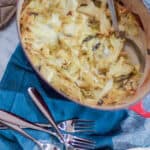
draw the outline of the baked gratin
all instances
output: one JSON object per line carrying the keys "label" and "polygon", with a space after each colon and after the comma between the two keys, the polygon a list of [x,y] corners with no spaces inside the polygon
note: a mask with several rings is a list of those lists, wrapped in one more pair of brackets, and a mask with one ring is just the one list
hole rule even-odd
{"label": "baked gratin", "polygon": [[[47,81],[52,86],[59,91],[63,93],[71,99],[73,99],[83,104],[93,106],[98,106],[102,105],[107,106],[125,103],[127,98],[133,95],[138,87],[140,78],[141,77],[140,66],[132,63],[124,47],[125,39],[118,38],[112,26],[111,16],[107,4],[107,0],[32,0],[25,0],[22,11],[20,24],[22,41],[27,54],[31,61],[40,73]],[[117,1],[116,4],[119,20],[119,27],[121,31],[123,31],[132,36],[138,36],[140,26],[135,16],[130,12],[121,4]]]}

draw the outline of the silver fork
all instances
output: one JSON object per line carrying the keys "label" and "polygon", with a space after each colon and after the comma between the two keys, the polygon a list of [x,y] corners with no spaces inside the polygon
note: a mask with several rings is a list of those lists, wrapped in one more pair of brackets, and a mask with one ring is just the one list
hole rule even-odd
{"label": "silver fork", "polygon": [[37,140],[31,136],[18,126],[13,124],[11,124],[7,122],[0,120],[1,124],[2,123],[9,128],[14,130],[18,132],[24,136],[32,141],[42,150],[47,150],[49,148],[50,149],[51,147],[51,150],[60,150],[60,149],[53,145],[49,143],[44,143]]}
{"label": "silver fork", "polygon": [[[56,132],[57,130],[60,136],[61,134],[55,122],[55,120],[52,114],[44,100],[44,99],[40,93],[37,89],[33,87],[29,87],[28,90],[28,94],[30,95],[31,99],[36,105],[37,107],[41,112],[44,116],[44,117],[48,119],[48,120],[56,130]],[[81,131],[80,132],[84,130],[84,132],[87,132],[87,130],[92,130],[91,126],[93,122],[85,120],[80,121],[78,120],[74,120],[66,122],[65,122],[61,124],[59,124],[59,127],[64,130],[66,130],[70,132],[72,131],[74,132],[79,131],[77,132]]]}
{"label": "silver fork", "polygon": [[34,102],[37,107],[49,122],[55,130],[58,135],[62,141],[63,142],[65,142],[61,132],[59,128],[58,128],[52,113],[51,112],[48,107],[40,93],[34,88],[30,87],[29,89],[28,87],[28,92],[31,97],[32,101]]}
{"label": "silver fork", "polygon": [[[72,133],[85,132],[87,135],[89,131],[91,133],[97,132],[94,130],[95,122],[96,121],[88,120],[76,119],[73,119],[69,120],[63,121],[57,124],[58,128],[63,131]],[[41,127],[48,128],[52,128],[51,124],[35,123],[37,125]],[[0,124],[0,130],[7,129],[8,129],[8,127],[3,125],[4,124]],[[19,126],[21,127],[19,128],[29,128],[27,127]]]}
{"label": "silver fork", "polygon": [[[58,135],[56,133],[46,129],[34,124],[33,123],[26,120],[14,114],[4,111],[0,110],[0,122],[1,122],[5,125],[19,132],[26,137],[30,139],[34,142],[40,147],[38,143],[29,135],[22,129],[18,126],[22,126],[30,128],[30,129],[42,131],[49,134],[55,136],[61,143],[62,141]],[[62,134],[65,142],[65,146],[73,148],[84,149],[90,150],[95,148],[95,143],[93,141],[86,139],[75,136],[68,134]],[[42,147],[41,149],[43,150]]]}
{"label": "silver fork", "polygon": [[90,120],[89,120],[73,119],[71,120],[69,120],[62,122],[59,124],[58,125],[61,130],[66,131],[71,133],[84,132],[86,133],[91,132],[95,132],[94,128],[95,124],[95,122]]}

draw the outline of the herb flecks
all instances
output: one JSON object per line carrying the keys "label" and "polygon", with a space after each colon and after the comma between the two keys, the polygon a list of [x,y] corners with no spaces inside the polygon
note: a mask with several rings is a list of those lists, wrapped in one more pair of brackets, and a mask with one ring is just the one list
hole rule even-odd
{"label": "herb flecks", "polygon": [[97,44],[93,46],[92,50],[95,51],[99,48],[101,44],[99,43],[101,42],[97,43]]}
{"label": "herb flecks", "polygon": [[88,42],[94,38],[95,38],[95,35],[90,35],[88,36],[84,39],[83,39],[82,43]]}
{"label": "herb flecks", "polygon": [[104,101],[101,99],[100,99],[97,104],[100,106],[104,104]]}

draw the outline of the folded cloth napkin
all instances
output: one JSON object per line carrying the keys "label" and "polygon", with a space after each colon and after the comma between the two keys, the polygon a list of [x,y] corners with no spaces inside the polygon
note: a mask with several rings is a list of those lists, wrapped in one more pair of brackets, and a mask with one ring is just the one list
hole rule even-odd
{"label": "folded cloth napkin", "polygon": [[16,11],[16,6],[17,0],[0,0],[0,29],[5,27],[12,18],[14,15]]}
{"label": "folded cloth napkin", "polygon": [[[37,77],[32,69],[29,64],[23,53],[21,46],[19,45],[16,50],[11,59],[7,67],[6,71],[0,84],[0,109],[6,110],[14,113],[20,116],[33,122],[47,123],[47,121],[40,112],[34,104],[28,95],[27,90],[28,87],[32,86],[37,88],[43,96],[57,122],[73,118],[88,119],[97,121],[95,127],[96,133],[92,135],[89,135],[86,137],[96,141],[96,149],[113,149],[112,137],[121,132],[120,124],[127,116],[126,110],[114,111],[103,111],[91,109],[84,107],[70,101],[66,100],[58,99],[58,95],[48,96],[42,87]],[[14,131],[10,130],[0,130],[0,150],[31,150],[35,148],[34,143]],[[49,135],[37,131],[29,130],[25,130],[34,137],[39,140],[45,140],[49,141],[50,139]]]}

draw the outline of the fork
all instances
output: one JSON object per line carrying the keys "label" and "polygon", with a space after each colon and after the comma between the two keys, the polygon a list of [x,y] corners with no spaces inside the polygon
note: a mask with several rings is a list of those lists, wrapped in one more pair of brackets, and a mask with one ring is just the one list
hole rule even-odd
{"label": "fork", "polygon": [[45,150],[49,148],[50,146],[51,148],[51,150],[61,150],[55,146],[51,144],[45,143],[43,143],[37,140],[31,136],[18,126],[17,125],[11,124],[7,122],[0,120],[0,122],[9,128],[14,130],[18,132],[27,138],[34,142],[41,150]]}
{"label": "fork", "polygon": [[[0,110],[0,122],[1,122],[5,125],[19,132],[23,135],[30,139],[34,142],[40,147],[32,137],[25,132],[23,132],[25,131],[18,126],[22,126],[30,128],[30,129],[42,131],[51,135],[55,136],[59,141],[63,143],[59,136],[54,132],[41,127],[18,116],[14,114],[4,111]],[[73,148],[84,149],[90,150],[95,148],[95,143],[93,141],[83,138],[78,137],[70,134],[62,134],[65,142],[65,146]],[[43,150],[42,147],[41,149]]]}
{"label": "fork", "polygon": [[59,128],[58,128],[52,113],[51,112],[48,107],[40,93],[34,88],[30,87],[28,89],[29,96],[30,94],[31,99],[35,104],[37,107],[49,122],[55,130],[58,135],[62,141],[63,142],[65,142],[61,132]]}
{"label": "fork", "polygon": [[[93,133],[97,132],[94,130],[95,122],[96,121],[88,120],[76,119],[73,119],[69,120],[63,121],[57,124],[58,128],[63,131],[71,133],[85,132],[87,135],[90,131],[90,133],[94,132]],[[37,125],[44,128],[52,128],[51,124],[35,123]],[[2,125],[4,124],[0,124],[0,130],[6,129],[9,127]],[[29,127],[19,126],[21,128],[27,128]]]}
{"label": "fork", "polygon": [[37,89],[33,87],[29,87],[28,89],[28,93],[30,96],[32,101],[35,103],[37,107],[42,113],[49,121],[59,134],[58,128],[59,129],[61,129],[69,132],[89,132],[87,131],[94,129],[91,127],[95,127],[91,125],[94,125],[93,122],[94,121],[82,120],[78,120],[76,119],[61,123],[60,125],[59,123],[59,128],[57,126],[55,122],[54,118],[52,114],[44,100],[42,96]]}

